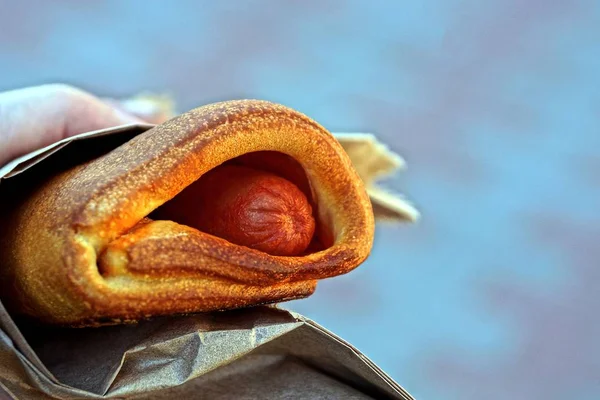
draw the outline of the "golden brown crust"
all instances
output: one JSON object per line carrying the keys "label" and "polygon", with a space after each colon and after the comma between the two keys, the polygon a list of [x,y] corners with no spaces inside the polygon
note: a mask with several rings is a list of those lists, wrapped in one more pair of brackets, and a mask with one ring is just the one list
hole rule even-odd
{"label": "golden brown crust", "polygon": [[[156,315],[226,309],[307,296],[314,291],[316,280],[348,272],[357,266],[367,257],[372,245],[374,225],[371,206],[363,185],[342,148],[330,133],[312,120],[289,108],[263,101],[244,100],[219,103],[198,108],[147,131],[102,157],[74,168],[49,180],[12,214],[4,231],[6,241],[0,252],[2,286],[16,301],[12,302],[13,309],[52,323],[79,325],[93,324],[110,319],[127,320]],[[327,249],[301,257],[279,257],[242,247],[171,221],[151,221],[144,218],[211,169],[230,159],[254,151],[276,151],[290,155],[301,163],[313,187],[318,207],[318,219],[332,230],[335,244]]]}

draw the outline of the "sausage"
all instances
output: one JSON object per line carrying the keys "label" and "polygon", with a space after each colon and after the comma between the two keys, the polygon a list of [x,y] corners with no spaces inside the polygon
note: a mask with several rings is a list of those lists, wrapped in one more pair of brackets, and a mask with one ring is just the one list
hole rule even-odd
{"label": "sausage", "polygon": [[222,165],[205,174],[167,204],[162,216],[169,216],[179,222],[234,243],[277,256],[296,256],[302,254],[311,243],[315,230],[315,221],[310,204],[305,194],[293,183],[272,173],[240,165]]}

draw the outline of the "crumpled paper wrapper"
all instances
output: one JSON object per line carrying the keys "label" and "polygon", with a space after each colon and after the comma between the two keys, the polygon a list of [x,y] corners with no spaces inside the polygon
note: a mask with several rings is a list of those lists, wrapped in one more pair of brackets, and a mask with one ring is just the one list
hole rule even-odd
{"label": "crumpled paper wrapper", "polygon": [[77,329],[35,326],[21,321],[18,329],[0,304],[0,399],[139,399],[197,398],[202,399],[279,399],[284,398],[329,399],[413,399],[410,395],[356,349],[349,344],[305,317],[272,307],[259,307],[242,310],[194,315],[185,317],[159,318],[130,325]]}
{"label": "crumpled paper wrapper", "polygon": [[[345,341],[303,316],[273,307],[258,307],[234,311],[199,314],[183,317],[164,317],[129,325],[74,329],[35,325],[30,321],[14,321],[0,302],[0,399],[163,399],[167,398],[234,399],[328,398],[333,399],[413,399],[408,393],[365,356]],[[66,139],[13,160],[0,169],[0,197],[3,186],[18,181],[21,185],[30,177],[57,164],[89,158],[116,147],[150,128],[153,124],[136,124],[85,133]],[[336,134],[366,184],[378,219],[413,221],[418,217],[417,210],[400,196],[387,192],[378,186],[380,180],[402,168],[404,161],[369,134]],[[164,101],[159,122],[172,116]],[[145,97],[142,102],[156,101]],[[42,163],[45,168],[35,167]]]}

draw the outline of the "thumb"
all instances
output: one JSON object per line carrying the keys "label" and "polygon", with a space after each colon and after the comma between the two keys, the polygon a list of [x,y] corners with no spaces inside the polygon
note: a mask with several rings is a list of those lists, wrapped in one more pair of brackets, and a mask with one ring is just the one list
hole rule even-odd
{"label": "thumb", "polygon": [[104,102],[98,98],[80,89],[61,84],[51,84],[0,93],[0,166],[18,156],[42,147],[64,138],[80,133],[126,124],[144,122],[138,118]]}

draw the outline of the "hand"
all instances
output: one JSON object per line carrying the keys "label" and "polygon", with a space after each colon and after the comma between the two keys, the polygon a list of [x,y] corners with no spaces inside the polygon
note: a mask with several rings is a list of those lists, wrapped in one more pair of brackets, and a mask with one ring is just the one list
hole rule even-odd
{"label": "hand", "polygon": [[113,100],[103,100],[77,88],[62,84],[51,84],[4,92],[0,93],[0,166],[17,157],[55,142],[66,137],[81,133],[125,124],[146,122],[137,115],[135,110],[127,110],[128,107]]}

